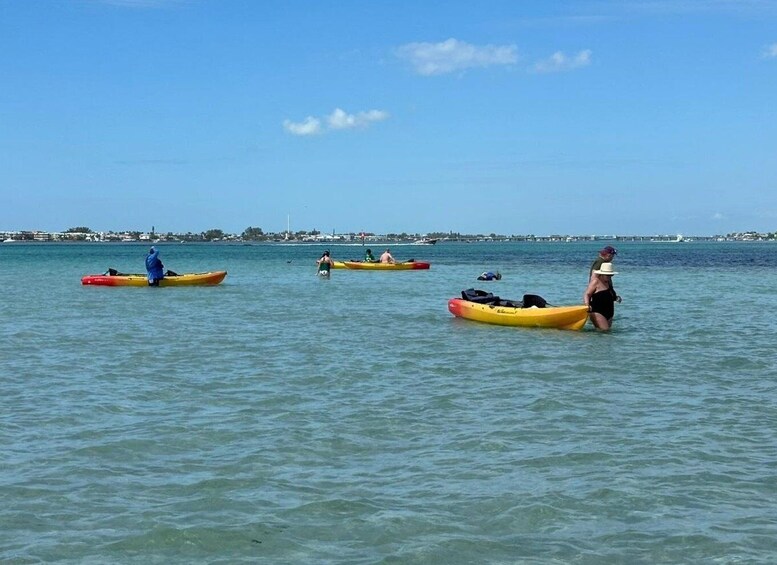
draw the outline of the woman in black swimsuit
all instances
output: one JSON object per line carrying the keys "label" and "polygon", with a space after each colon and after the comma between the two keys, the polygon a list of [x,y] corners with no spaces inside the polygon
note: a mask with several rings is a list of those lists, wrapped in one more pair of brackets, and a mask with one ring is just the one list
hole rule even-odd
{"label": "woman in black swimsuit", "polygon": [[611,281],[611,277],[618,273],[613,270],[612,263],[603,263],[599,269],[593,271],[592,277],[583,297],[584,304],[589,307],[589,316],[595,327],[599,330],[609,330],[612,324],[612,320],[614,315],[614,303],[621,300],[612,288]]}

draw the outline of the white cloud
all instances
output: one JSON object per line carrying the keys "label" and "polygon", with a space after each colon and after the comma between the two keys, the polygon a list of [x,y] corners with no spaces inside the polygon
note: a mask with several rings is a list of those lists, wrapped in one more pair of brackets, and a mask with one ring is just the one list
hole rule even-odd
{"label": "white cloud", "polygon": [[548,58],[540,61],[534,65],[533,70],[542,73],[546,73],[566,71],[590,65],[592,50],[584,50],[571,57],[560,51],[556,52]]}
{"label": "white cloud", "polygon": [[774,43],[766,47],[763,53],[763,57],[768,59],[777,58],[777,43]]}
{"label": "white cloud", "polygon": [[410,43],[399,47],[396,51],[397,56],[410,62],[418,74],[429,76],[444,74],[471,68],[514,64],[518,59],[517,49],[515,45],[496,46],[492,45],[477,46],[451,38],[439,43]]}
{"label": "white cloud", "polygon": [[368,127],[371,123],[386,120],[389,116],[388,112],[380,110],[372,110],[359,112],[355,114],[349,114],[340,108],[336,108],[332,113],[323,118],[319,118],[308,116],[303,122],[293,122],[289,120],[284,120],[283,125],[284,129],[294,135],[304,136],[320,134],[328,130],[339,130]]}
{"label": "white cloud", "polygon": [[302,136],[315,135],[321,133],[321,122],[319,119],[309,116],[302,122],[292,122],[289,120],[284,120],[283,127],[290,133],[294,135]]}
{"label": "white cloud", "polygon": [[721,220],[725,219],[725,217],[722,213],[718,212],[717,212],[713,214],[712,219],[715,220]]}
{"label": "white cloud", "polygon": [[371,110],[364,112],[360,112],[356,114],[348,114],[340,108],[336,108],[327,118],[328,125],[332,129],[346,129],[358,127],[365,127],[371,123],[384,120],[389,116],[387,112],[379,110]]}

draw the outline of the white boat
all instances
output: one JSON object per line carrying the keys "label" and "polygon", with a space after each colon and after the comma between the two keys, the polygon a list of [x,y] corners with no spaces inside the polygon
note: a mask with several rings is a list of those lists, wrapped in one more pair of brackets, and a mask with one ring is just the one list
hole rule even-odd
{"label": "white boat", "polygon": [[414,241],[412,245],[433,245],[437,243],[438,239],[434,238],[422,238],[422,239]]}

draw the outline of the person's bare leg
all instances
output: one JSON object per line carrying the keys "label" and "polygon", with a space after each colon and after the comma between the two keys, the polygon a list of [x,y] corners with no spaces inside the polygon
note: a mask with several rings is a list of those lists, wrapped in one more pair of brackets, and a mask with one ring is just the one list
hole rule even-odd
{"label": "person's bare leg", "polygon": [[609,330],[611,326],[611,321],[606,318],[601,314],[596,312],[590,312],[589,317],[596,329],[603,331]]}

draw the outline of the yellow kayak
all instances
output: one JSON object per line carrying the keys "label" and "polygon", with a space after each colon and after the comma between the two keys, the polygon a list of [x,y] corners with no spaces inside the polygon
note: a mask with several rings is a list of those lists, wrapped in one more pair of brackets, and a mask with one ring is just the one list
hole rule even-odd
{"label": "yellow kayak", "polygon": [[370,262],[352,261],[334,261],[333,268],[338,269],[365,270],[421,270],[430,268],[430,263],[419,261],[411,261],[391,263]]}
{"label": "yellow kayak", "polygon": [[[159,281],[159,286],[183,286],[206,285],[216,285],[222,282],[227,275],[227,271],[213,271],[213,272],[166,275],[163,279]],[[148,279],[146,274],[95,274],[82,277],[82,285],[110,286],[148,286]]]}
{"label": "yellow kayak", "polygon": [[497,296],[497,301],[490,303],[480,303],[458,298],[448,300],[448,309],[454,316],[466,319],[495,325],[579,330],[583,328],[588,318],[588,309],[586,305],[563,306],[530,307],[526,308],[510,301],[500,301]]}

